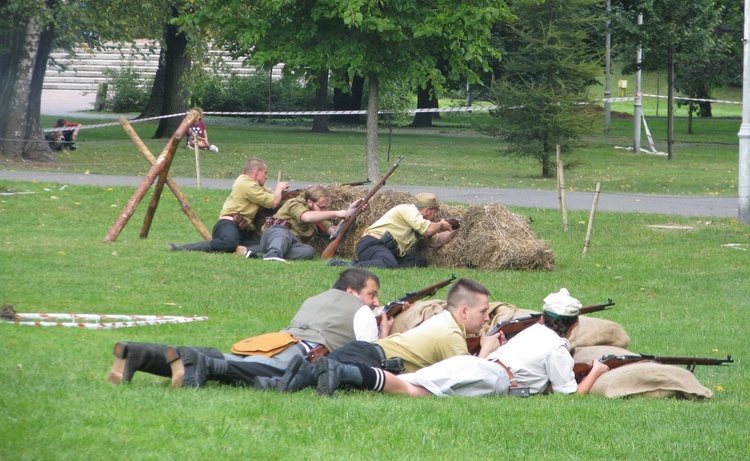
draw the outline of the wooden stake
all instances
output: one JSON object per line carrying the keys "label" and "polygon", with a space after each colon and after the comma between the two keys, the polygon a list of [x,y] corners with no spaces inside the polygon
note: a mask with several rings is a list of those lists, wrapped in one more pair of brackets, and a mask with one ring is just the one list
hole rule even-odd
{"label": "wooden stake", "polygon": [[556,145],[557,165],[558,194],[559,201],[559,205],[562,213],[563,224],[563,228],[566,233],[568,230],[568,226],[567,207],[565,193],[564,173],[563,164],[561,157],[561,152],[560,145]]}
{"label": "wooden stake", "polygon": [[154,186],[152,197],[145,215],[139,238],[147,238],[154,215],[159,203],[168,174],[176,151],[182,140],[189,130],[189,127],[194,123],[198,116],[196,111],[189,112],[168,142],[164,150],[165,156],[165,160],[158,174],[156,183]]}
{"label": "wooden stake", "polygon": [[[111,242],[115,241],[119,234],[132,216],[135,210],[147,192],[150,186],[163,170],[171,149],[170,163],[177,145],[197,116],[197,112],[193,111],[185,118],[165,148],[142,181],[131,198],[128,202],[108,233],[105,237],[104,242]],[[160,180],[162,188],[166,178],[165,174],[165,178]]]}
{"label": "wooden stake", "polygon": [[199,146],[197,142],[194,142],[195,159],[196,167],[196,172],[197,188],[200,189],[201,187],[201,170],[200,161]]}
{"label": "wooden stake", "polygon": [[589,247],[593,228],[593,222],[598,203],[601,187],[601,183],[597,183],[589,219],[588,227],[584,246],[583,250],[583,254],[586,254]]}
{"label": "wooden stake", "polygon": [[[211,239],[211,235],[196,214],[189,203],[185,195],[177,184],[171,178],[167,178],[166,184],[177,199],[180,205],[182,210],[188,217],[191,222],[204,239],[208,240]],[[124,117],[120,117],[119,122],[125,131],[137,147],[139,151],[149,162],[152,166],[156,161],[156,159],[135,131],[130,123]]]}

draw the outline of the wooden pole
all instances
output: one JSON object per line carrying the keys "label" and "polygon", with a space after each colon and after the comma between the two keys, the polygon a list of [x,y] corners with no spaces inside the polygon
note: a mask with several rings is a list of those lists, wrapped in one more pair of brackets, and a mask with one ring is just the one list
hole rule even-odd
{"label": "wooden pole", "polygon": [[139,238],[147,238],[164,186],[177,148],[188,131],[190,126],[194,123],[198,116],[197,111],[190,111],[170,139],[164,149],[163,154],[165,159],[157,177],[153,192],[152,197],[145,215]]}
{"label": "wooden pole", "polygon": [[[208,240],[211,239],[211,235],[193,210],[187,198],[178,185],[171,178],[167,178],[166,184],[176,197],[180,205],[182,210],[188,217],[191,222],[204,239]],[[152,166],[156,161],[156,159],[134,130],[129,122],[123,116],[118,120],[127,134],[136,145],[140,152],[149,162]]]}
{"label": "wooden pole", "polygon": [[583,254],[586,254],[590,245],[590,241],[592,233],[593,227],[593,222],[597,206],[601,188],[601,183],[597,183],[589,219],[588,227],[584,246],[583,250]]}
{"label": "wooden pole", "polygon": [[556,145],[557,165],[558,194],[560,208],[562,213],[563,224],[563,228],[566,233],[568,231],[568,227],[567,207],[565,193],[564,173],[563,164],[561,157],[561,152],[560,145]]}
{"label": "wooden pole", "polygon": [[201,182],[201,170],[199,148],[198,142],[194,142],[195,159],[196,167],[196,172],[197,188],[200,189],[202,185]]}
{"label": "wooden pole", "polygon": [[[112,227],[104,239],[104,242],[111,242],[115,241],[124,227],[132,216],[135,210],[162,169],[166,160],[168,151],[166,148],[156,160],[152,167],[142,181],[114,223]],[[180,125],[178,132],[184,126]],[[180,135],[184,136],[184,129]],[[186,130],[189,125],[186,125],[185,128]]]}

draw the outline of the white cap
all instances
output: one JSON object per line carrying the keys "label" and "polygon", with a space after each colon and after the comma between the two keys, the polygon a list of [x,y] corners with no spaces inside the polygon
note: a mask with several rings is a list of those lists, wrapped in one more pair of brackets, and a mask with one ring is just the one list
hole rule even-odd
{"label": "white cap", "polygon": [[553,293],[544,298],[544,311],[552,317],[566,319],[573,319],[579,315],[579,310],[582,306],[580,301],[572,297],[566,288],[562,288],[559,292]]}

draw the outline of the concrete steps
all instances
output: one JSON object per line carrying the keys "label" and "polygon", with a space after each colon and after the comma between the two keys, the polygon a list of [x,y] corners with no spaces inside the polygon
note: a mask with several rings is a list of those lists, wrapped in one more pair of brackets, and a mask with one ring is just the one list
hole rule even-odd
{"label": "concrete steps", "polygon": [[[43,89],[58,90],[96,91],[99,84],[107,81],[104,70],[129,66],[136,70],[151,81],[158,67],[159,51],[157,46],[153,51],[149,50],[148,42],[143,41],[133,48],[129,47],[119,50],[112,44],[106,45],[104,50],[96,51],[86,47],[76,47],[76,57],[70,58],[67,52],[61,51],[52,52],[43,84]],[[213,49],[212,55],[222,57],[226,67],[239,76],[255,74],[256,68],[242,65],[241,60],[232,60],[227,53]],[[273,68],[272,75],[274,79],[280,79],[283,65],[278,65]]]}

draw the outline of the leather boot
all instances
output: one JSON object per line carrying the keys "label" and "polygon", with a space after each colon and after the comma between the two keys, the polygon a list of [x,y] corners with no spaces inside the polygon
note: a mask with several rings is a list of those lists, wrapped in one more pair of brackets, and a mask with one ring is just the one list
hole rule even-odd
{"label": "leather boot", "polygon": [[211,240],[208,240],[185,245],[169,244],[169,251],[196,251],[211,252]]}
{"label": "leather boot", "polygon": [[253,387],[258,390],[269,390],[278,389],[279,384],[281,379],[280,377],[270,377],[258,376],[253,379]]}
{"label": "leather boot", "polygon": [[315,372],[317,376],[317,391],[319,395],[333,397],[335,391],[343,385],[363,386],[363,377],[360,369],[356,366],[342,364],[326,357],[322,357],[315,363]]}
{"label": "leather boot", "polygon": [[208,380],[215,380],[224,382],[228,382],[228,366],[222,353],[220,358],[214,358],[204,354],[202,350],[213,348],[196,348],[168,346],[165,350],[164,354],[166,361],[170,364],[172,373],[172,388],[187,387],[203,387]]}
{"label": "leather boot", "polygon": [[164,353],[167,346],[162,344],[127,342],[117,342],[113,352],[115,360],[109,374],[108,381],[114,384],[129,383],[136,371],[141,371],[165,377],[171,377],[172,374],[170,364],[164,359]]}
{"label": "leather boot", "polygon": [[312,363],[300,356],[294,356],[290,362],[284,374],[281,378],[277,388],[281,393],[292,392],[296,392],[305,388],[315,386],[318,378],[315,371],[315,367]]}

